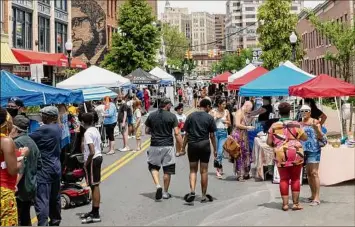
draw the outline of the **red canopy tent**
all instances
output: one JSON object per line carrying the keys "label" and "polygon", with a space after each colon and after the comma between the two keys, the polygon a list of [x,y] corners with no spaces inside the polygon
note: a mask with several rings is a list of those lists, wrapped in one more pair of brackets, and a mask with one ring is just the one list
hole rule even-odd
{"label": "red canopy tent", "polygon": [[231,83],[227,85],[228,90],[239,90],[239,88],[263,75],[268,72],[269,72],[268,70],[262,67],[258,67],[253,70],[239,78],[236,79]]}
{"label": "red canopy tent", "polygon": [[232,75],[233,74],[228,71],[227,71],[223,73],[219,75],[218,75],[211,80],[212,83],[227,83],[228,81],[228,77]]}
{"label": "red canopy tent", "polygon": [[355,85],[351,84],[339,79],[330,76],[325,74],[322,74],[306,82],[299,85],[289,87],[289,92],[290,96],[296,96],[304,98],[327,97],[355,96]]}

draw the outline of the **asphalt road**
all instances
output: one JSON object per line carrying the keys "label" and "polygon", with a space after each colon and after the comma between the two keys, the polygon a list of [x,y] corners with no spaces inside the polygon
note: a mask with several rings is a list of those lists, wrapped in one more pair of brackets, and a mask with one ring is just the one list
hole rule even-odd
{"label": "asphalt road", "polygon": [[[200,186],[197,187],[197,198],[193,206],[184,204],[183,197],[189,190],[188,176],[189,170],[187,156],[177,158],[177,166],[176,175],[172,177],[170,192],[173,198],[159,202],[154,201],[155,193],[155,187],[147,167],[145,150],[140,152],[118,152],[114,155],[104,156],[102,182],[100,186],[101,190],[101,205],[100,210],[102,222],[88,225],[103,226],[115,226],[128,225],[132,226],[145,225],[164,225],[177,226],[206,225],[232,226],[249,225],[276,225],[281,226],[290,225],[294,226],[305,225],[316,226],[314,225],[334,226],[355,225],[354,214],[355,188],[354,182],[347,183],[337,186],[321,188],[321,205],[317,207],[311,207],[304,203],[305,210],[296,212],[290,211],[286,212],[280,211],[281,200],[277,185],[272,185],[270,181],[258,182],[251,180],[242,183],[236,181],[232,174],[232,166],[226,159],[224,163],[226,175],[224,180],[216,179],[212,162],[209,171],[209,184],[208,191],[216,200],[211,203],[200,204]],[[76,226],[81,225],[80,214],[91,210],[91,204],[62,211],[62,226]],[[305,184],[301,190],[302,199],[309,197],[309,187]],[[136,141],[130,138],[130,144],[133,149]],[[143,136],[144,140],[148,140],[148,136]],[[116,141],[121,144],[120,137]]]}

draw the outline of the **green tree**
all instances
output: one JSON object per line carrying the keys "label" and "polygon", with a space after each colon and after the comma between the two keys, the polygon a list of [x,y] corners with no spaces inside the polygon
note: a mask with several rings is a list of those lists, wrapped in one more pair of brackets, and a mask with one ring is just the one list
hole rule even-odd
{"label": "green tree", "polygon": [[324,22],[320,20],[315,16],[313,12],[309,12],[309,19],[319,32],[324,35],[328,38],[331,44],[336,47],[337,51],[336,53],[332,53],[328,51],[326,54],[325,59],[334,62],[339,70],[339,72],[343,77],[345,81],[350,82],[350,80],[353,76],[354,71],[351,69],[354,67],[355,55],[355,27],[350,24],[342,23],[338,23],[331,21]]}
{"label": "green tree", "polygon": [[183,61],[185,56],[186,51],[188,48],[188,41],[185,35],[185,34],[180,32],[177,27],[168,25],[169,24],[165,24],[164,23],[162,33],[163,31],[163,37],[165,48],[165,54],[168,59],[169,60],[173,62],[179,61]]}
{"label": "green tree", "polygon": [[[297,15],[291,13],[291,0],[266,0],[258,9],[257,17],[260,24],[258,25],[257,33],[259,36],[259,41],[262,51],[261,59],[263,60],[263,66],[268,69],[271,70],[279,66],[279,63],[291,59],[292,55],[292,47],[289,38],[292,32],[295,32],[296,25],[298,20]],[[300,47],[300,39],[297,40],[296,47],[296,62],[303,57],[303,52]]]}
{"label": "green tree", "polygon": [[152,9],[145,0],[128,0],[120,7],[119,14],[119,26],[120,32],[113,35],[111,49],[101,64],[105,68],[114,72],[126,75],[138,68],[148,71],[157,65],[156,58],[160,44],[160,32],[158,28],[154,23],[156,19],[152,12]]}
{"label": "green tree", "polygon": [[239,56],[235,53],[225,53],[220,61],[212,64],[211,69],[211,71],[218,74],[222,73],[226,71],[231,71],[235,70],[238,71],[245,67],[246,65],[246,59],[252,60],[252,50],[250,49],[243,49],[240,54],[240,56]]}

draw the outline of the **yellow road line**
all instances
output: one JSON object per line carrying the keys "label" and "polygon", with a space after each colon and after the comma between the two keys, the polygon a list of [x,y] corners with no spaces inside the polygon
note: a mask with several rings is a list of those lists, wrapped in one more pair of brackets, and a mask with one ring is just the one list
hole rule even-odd
{"label": "yellow road line", "polygon": [[[119,169],[121,168],[136,157],[137,156],[147,149],[150,145],[150,140],[152,139],[149,139],[142,143],[142,148],[140,151],[134,152],[130,152],[125,155],[110,165],[104,168],[101,172],[101,182],[108,178],[110,176]],[[35,217],[31,219],[31,223],[34,224],[38,221],[37,218],[38,217]],[[196,109],[192,108],[184,114],[188,115],[190,114]],[[82,184],[82,186],[86,185],[87,184]]]}

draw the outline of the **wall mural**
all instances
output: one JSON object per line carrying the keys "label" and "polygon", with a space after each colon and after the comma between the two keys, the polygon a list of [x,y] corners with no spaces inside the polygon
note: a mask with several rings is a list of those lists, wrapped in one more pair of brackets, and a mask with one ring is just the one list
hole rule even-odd
{"label": "wall mural", "polygon": [[91,65],[96,64],[102,59],[103,55],[107,50],[106,46],[106,13],[104,9],[99,5],[97,1],[93,0],[76,0],[72,2],[72,33],[73,49],[73,53],[75,57],[80,57],[84,61]]}

